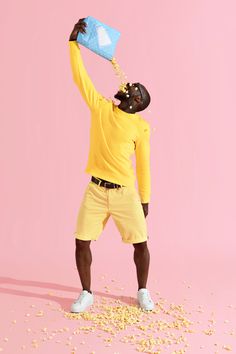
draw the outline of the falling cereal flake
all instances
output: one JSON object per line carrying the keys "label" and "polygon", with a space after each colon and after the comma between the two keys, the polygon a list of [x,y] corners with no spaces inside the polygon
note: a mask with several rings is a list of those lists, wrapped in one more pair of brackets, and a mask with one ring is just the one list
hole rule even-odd
{"label": "falling cereal flake", "polygon": [[4,341],[7,342],[10,340],[8,338],[4,338]]}
{"label": "falling cereal flake", "polygon": [[120,81],[120,83],[119,90],[125,92],[126,92],[127,78],[127,77],[123,71],[121,69],[115,58],[114,57],[111,61],[114,71],[115,69],[115,74],[119,77]]}
{"label": "falling cereal flake", "polygon": [[43,311],[39,311],[36,315],[37,317],[41,317],[44,316],[44,312]]}
{"label": "falling cereal flake", "polygon": [[18,321],[14,320],[12,322],[13,324],[17,324],[15,323]]}

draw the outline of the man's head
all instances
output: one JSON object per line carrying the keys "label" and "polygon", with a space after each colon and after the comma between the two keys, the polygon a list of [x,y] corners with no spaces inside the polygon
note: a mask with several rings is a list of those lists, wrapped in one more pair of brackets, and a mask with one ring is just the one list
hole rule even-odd
{"label": "man's head", "polygon": [[147,90],[142,84],[138,83],[127,83],[126,87],[125,87],[124,91],[119,91],[115,94],[115,98],[121,101],[119,108],[129,113],[133,113],[141,111],[147,108],[150,103],[151,99],[150,95]]}

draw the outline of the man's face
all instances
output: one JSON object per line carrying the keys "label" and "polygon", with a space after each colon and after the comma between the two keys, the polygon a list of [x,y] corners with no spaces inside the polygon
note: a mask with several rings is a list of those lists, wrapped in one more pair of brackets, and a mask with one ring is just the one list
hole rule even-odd
{"label": "man's face", "polygon": [[140,95],[139,88],[138,90],[138,85],[137,83],[131,84],[127,83],[125,90],[127,92],[121,91],[120,90],[113,96],[117,99],[121,101],[127,100],[134,97],[135,96]]}

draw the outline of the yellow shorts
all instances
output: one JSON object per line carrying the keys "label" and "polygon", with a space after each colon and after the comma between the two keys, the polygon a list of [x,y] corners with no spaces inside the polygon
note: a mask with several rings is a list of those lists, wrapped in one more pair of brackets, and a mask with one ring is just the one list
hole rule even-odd
{"label": "yellow shorts", "polygon": [[126,243],[138,243],[147,241],[147,225],[140,198],[135,186],[131,187],[123,186],[119,188],[109,189],[98,185],[91,181],[90,180],[84,193],[77,217],[76,230],[73,234],[78,239],[87,241],[92,240],[97,240],[104,228],[111,214],[122,238],[122,241]]}

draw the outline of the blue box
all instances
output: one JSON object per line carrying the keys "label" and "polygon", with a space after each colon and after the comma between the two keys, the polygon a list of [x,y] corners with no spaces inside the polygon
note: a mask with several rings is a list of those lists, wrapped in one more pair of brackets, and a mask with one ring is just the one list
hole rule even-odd
{"label": "blue box", "polygon": [[113,28],[105,24],[90,16],[84,19],[87,25],[85,34],[79,32],[76,40],[81,44],[94,52],[99,55],[111,61],[114,56],[115,48],[120,36],[120,32]]}

